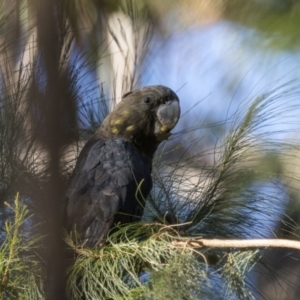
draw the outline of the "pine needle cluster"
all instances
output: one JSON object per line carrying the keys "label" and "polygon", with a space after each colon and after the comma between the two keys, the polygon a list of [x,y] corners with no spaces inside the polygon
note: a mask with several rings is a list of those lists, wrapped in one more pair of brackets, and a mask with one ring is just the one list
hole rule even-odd
{"label": "pine needle cluster", "polygon": [[[283,219],[286,204],[294,193],[299,173],[286,173],[284,166],[297,160],[298,141],[294,134],[299,128],[299,82],[292,82],[281,85],[276,81],[273,88],[244,100],[234,114],[221,123],[223,132],[213,146],[201,147],[201,129],[211,125],[201,124],[176,132],[168,143],[161,146],[157,153],[153,170],[154,187],[146,205],[142,222],[116,226],[101,249],[89,249],[79,244],[75,236],[67,236],[65,245],[70,253],[64,263],[68,265],[66,287],[68,299],[135,299],[139,300],[182,299],[254,299],[254,286],[249,276],[264,253],[264,249],[208,248],[190,244],[195,238],[228,239],[266,238],[273,235],[272,229]],[[22,55],[34,53],[26,66],[20,58],[19,68],[11,68],[17,53],[13,43],[0,48],[0,192],[1,202],[0,291],[2,299],[47,299],[50,284],[48,272],[54,261],[47,258],[56,237],[63,238],[63,229],[58,221],[62,210],[60,197],[49,198],[50,192],[61,190],[67,181],[83,143],[97,128],[109,110],[118,99],[106,96],[108,88],[97,82],[98,78],[88,82],[86,74],[100,68],[98,55],[110,44],[105,40],[95,46],[91,41],[98,41],[100,28],[102,36],[105,28],[121,52],[121,41],[130,44],[125,29],[120,23],[120,37],[105,23],[110,13],[119,12],[126,14],[132,29],[134,53],[124,53],[125,63],[123,89],[137,86],[144,66],[153,27],[151,14],[145,14],[148,5],[133,1],[123,1],[121,7],[109,6],[99,10],[100,20],[96,16],[97,3],[91,0],[83,9],[80,18],[92,23],[86,44],[91,47],[85,52],[81,48],[84,38],[75,21],[80,8],[73,4],[55,7],[55,17],[61,16],[57,30],[57,60],[55,81],[60,87],[48,83],[52,64],[47,65],[46,47],[40,47],[36,41],[29,42]],[[295,221],[286,216],[284,221],[288,231],[293,229],[293,238],[298,239],[299,227]],[[8,18],[4,4],[0,4],[0,34]],[[32,21],[31,9],[38,11],[42,8],[25,6],[19,8],[28,16],[27,25]],[[49,108],[58,109],[59,131],[52,130],[57,124],[48,112]],[[287,125],[294,125],[288,132],[292,137],[290,141],[280,139]],[[52,108],[50,99],[62,99]],[[134,68],[130,71],[130,58]],[[281,124],[283,115],[287,123]],[[55,225],[57,230],[52,230],[50,225]],[[20,191],[14,202],[13,196]],[[86,19],[86,14],[94,17]],[[58,94],[60,98],[50,97]]]}
{"label": "pine needle cluster", "polygon": [[38,258],[37,253],[39,243],[42,239],[36,236],[27,237],[26,234],[30,225],[30,217],[28,208],[20,200],[17,194],[13,206],[7,203],[6,204],[13,213],[13,219],[4,223],[4,236],[0,248],[0,295],[1,299],[44,299],[43,267]]}

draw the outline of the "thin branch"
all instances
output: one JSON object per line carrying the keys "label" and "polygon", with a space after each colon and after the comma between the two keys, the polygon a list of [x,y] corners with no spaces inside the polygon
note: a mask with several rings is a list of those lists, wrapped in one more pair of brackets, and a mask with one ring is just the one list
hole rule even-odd
{"label": "thin branch", "polygon": [[173,241],[172,244],[177,247],[204,248],[263,248],[287,248],[300,250],[300,241],[291,240],[283,239],[251,239],[237,240],[231,239],[233,240],[213,239],[190,239],[186,241]]}

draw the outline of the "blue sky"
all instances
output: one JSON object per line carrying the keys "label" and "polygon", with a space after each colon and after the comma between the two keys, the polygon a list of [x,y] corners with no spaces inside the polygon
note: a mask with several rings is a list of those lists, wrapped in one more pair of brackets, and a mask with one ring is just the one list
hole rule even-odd
{"label": "blue sky", "polygon": [[197,26],[171,35],[166,41],[155,36],[152,45],[146,70],[141,85],[162,84],[169,86],[179,94],[183,111],[187,110],[199,101],[203,101],[197,108],[195,115],[208,116],[214,119],[221,120],[235,112],[241,101],[251,102],[264,91],[268,91],[283,83],[300,77],[300,53],[286,51],[276,52],[267,48],[268,39],[254,30],[229,22],[220,22],[210,26]]}

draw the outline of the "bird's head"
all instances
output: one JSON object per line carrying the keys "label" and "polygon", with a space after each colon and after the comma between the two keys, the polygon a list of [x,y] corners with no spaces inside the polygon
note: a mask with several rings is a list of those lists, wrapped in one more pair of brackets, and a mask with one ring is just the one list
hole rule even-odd
{"label": "bird's head", "polygon": [[149,86],[133,90],[123,95],[122,100],[111,113],[107,116],[98,132],[107,137],[120,136],[134,143],[136,147],[143,151],[153,155],[154,152],[160,142],[167,139],[170,135],[172,130],[178,122],[180,115],[179,97],[168,87],[159,85],[155,86]]}

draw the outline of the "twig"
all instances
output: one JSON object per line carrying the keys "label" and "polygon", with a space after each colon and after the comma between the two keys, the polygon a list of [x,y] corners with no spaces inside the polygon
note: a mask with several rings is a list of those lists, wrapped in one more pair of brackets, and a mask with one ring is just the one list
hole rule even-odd
{"label": "twig", "polygon": [[173,245],[177,247],[204,248],[242,248],[240,249],[247,248],[287,248],[300,250],[300,241],[291,240],[283,239],[249,239],[239,240],[209,239],[190,239],[187,241],[181,241],[177,240],[172,242]]}

